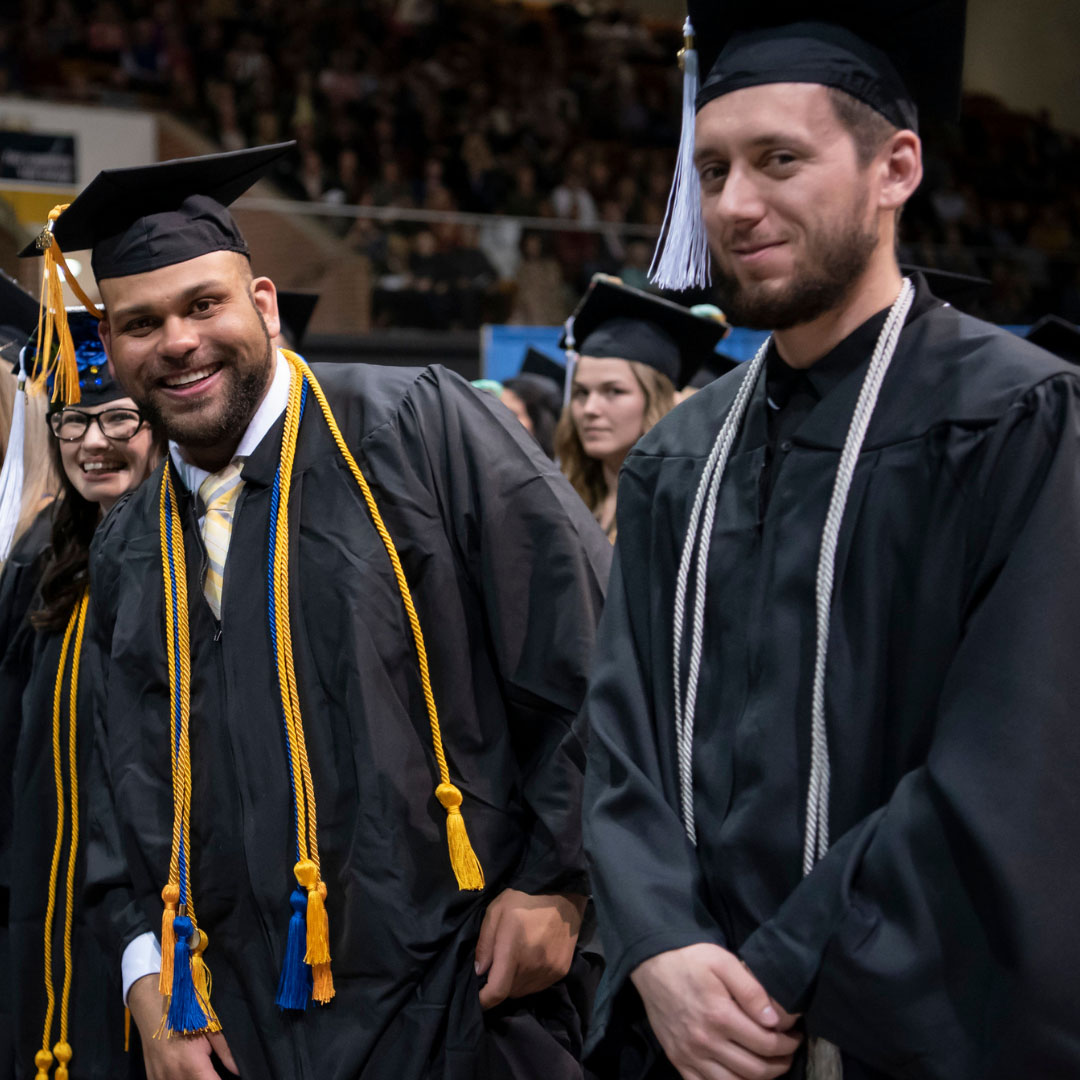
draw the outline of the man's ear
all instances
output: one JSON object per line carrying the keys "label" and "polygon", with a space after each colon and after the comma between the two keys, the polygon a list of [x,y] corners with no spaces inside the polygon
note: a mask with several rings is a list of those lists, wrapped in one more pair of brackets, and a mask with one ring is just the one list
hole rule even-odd
{"label": "man's ear", "polygon": [[108,320],[108,316],[106,315],[98,321],[98,334],[111,364],[111,329]]}
{"label": "man's ear", "polygon": [[911,130],[899,130],[891,136],[879,156],[881,173],[880,177],[879,210],[898,210],[908,201],[920,184],[923,174],[920,138]]}
{"label": "man's ear", "polygon": [[273,282],[267,277],[257,277],[252,279],[250,287],[253,302],[262,316],[271,339],[276,338],[280,331],[280,320],[278,312],[276,288]]}

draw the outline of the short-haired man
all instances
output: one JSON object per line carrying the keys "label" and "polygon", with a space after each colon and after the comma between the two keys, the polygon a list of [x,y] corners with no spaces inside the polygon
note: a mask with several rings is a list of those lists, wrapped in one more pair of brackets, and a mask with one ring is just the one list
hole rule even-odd
{"label": "short-haired man", "polygon": [[116,375],[171,441],[168,460],[102,527],[92,558],[93,623],[105,656],[100,744],[111,801],[99,798],[89,877],[124,901],[108,904],[124,960],[125,986],[153,1080],[213,1077],[217,1067],[251,1078],[580,1077],[582,959],[574,953],[586,889],[579,825],[583,754],[576,727],[608,565],[608,544],[572,491],[506,412],[447,371],[332,365],[313,372],[298,356],[271,348],[279,324],[274,284],[251,271],[245,242],[226,208],[287,146],[104,173],[56,221],[51,241],[59,247],[90,247],[105,309],[100,331]]}
{"label": "short-haired man", "polygon": [[[707,79],[697,97],[695,166],[704,225],[732,322],[775,331],[756,359],[712,384],[655,427],[628,456],[619,486],[617,552],[587,705],[586,839],[608,967],[597,1000],[598,1055],[613,1075],[718,1080],[790,1076],[900,1077],[959,1080],[1080,1075],[1075,993],[1080,947],[1072,924],[1080,899],[1080,863],[1075,856],[1080,806],[1080,570],[1080,373],[1046,353],[936,301],[921,279],[903,280],[895,258],[896,219],[923,175],[911,97],[890,61],[866,39],[898,45],[905,12],[921,53],[906,73],[914,91],[941,73],[937,50],[955,49],[964,9],[953,3],[786,5],[822,24],[769,21],[781,4],[707,5],[692,13]],[[679,221],[666,234],[677,247],[701,222]],[[715,63],[718,23],[731,35]]]}

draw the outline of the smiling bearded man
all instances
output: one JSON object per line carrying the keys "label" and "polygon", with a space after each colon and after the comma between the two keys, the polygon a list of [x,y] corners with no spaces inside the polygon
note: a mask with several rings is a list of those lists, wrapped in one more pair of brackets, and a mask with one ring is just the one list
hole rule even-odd
{"label": "smiling bearded man", "polygon": [[427,1076],[577,1078],[590,964],[575,947],[587,892],[580,832],[583,749],[576,724],[609,562],[609,545],[574,493],[507,411],[446,370],[333,365],[312,370],[299,357],[270,347],[279,328],[274,284],[251,273],[246,245],[226,207],[289,148],[280,146],[103,173],[57,218],[50,242],[60,248],[90,247],[106,311],[99,329],[116,375],[171,441],[169,458],[134,497],[118,504],[99,532],[92,558],[94,621],[102,653],[100,751],[88,875],[105,905],[152,1080],[213,1077],[218,1069],[272,1080],[324,1077],[418,1080]]}
{"label": "smiling bearded man", "polygon": [[867,39],[892,52],[927,105],[941,109],[958,96],[964,10],[960,1],[702,4],[691,9],[706,78],[696,100],[696,147],[684,140],[680,186],[659,269],[675,288],[697,282],[694,241],[707,235],[729,314],[775,331],[755,359],[707,387],[655,426],[627,456],[618,489],[618,547],[587,704],[586,839],[607,966],[596,1003],[596,1063],[604,1076],[724,1080],[774,1077],[971,1079],[1080,1076],[1075,998],[1078,946],[1080,716],[1080,377],[1075,367],[936,300],[920,277],[904,280],[895,258],[896,219],[923,174],[914,101],[890,59]]}

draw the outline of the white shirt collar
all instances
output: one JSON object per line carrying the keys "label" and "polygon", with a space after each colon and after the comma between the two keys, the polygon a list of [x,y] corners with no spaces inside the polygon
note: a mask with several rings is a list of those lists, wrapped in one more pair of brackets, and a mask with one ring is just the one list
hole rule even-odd
{"label": "white shirt collar", "polygon": [[[291,378],[289,365],[282,353],[278,349],[274,372],[270,386],[252,418],[239,443],[233,459],[242,462],[255,450],[285,410],[287,405]],[[201,485],[210,473],[184,460],[179,445],[170,440],[169,450],[172,461],[188,491],[196,494]]]}

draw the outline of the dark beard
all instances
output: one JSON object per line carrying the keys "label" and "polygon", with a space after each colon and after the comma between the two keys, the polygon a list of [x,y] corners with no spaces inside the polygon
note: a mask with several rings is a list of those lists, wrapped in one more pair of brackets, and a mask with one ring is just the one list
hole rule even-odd
{"label": "dark beard", "polygon": [[236,368],[227,364],[221,371],[227,380],[224,407],[220,415],[211,419],[183,415],[166,418],[152,400],[139,401],[139,405],[156,432],[183,447],[198,448],[212,448],[239,438],[248,426],[265,390],[272,372],[273,352],[270,335],[259,312],[265,344],[263,363],[259,368],[238,373]]}
{"label": "dark beard", "polygon": [[861,228],[855,221],[842,236],[828,240],[810,252],[811,271],[801,279],[792,282],[784,292],[759,296],[751,289],[742,288],[736,278],[727,274],[716,264],[717,287],[725,313],[734,325],[760,330],[784,330],[810,322],[824,314],[841,306],[866,268],[877,243],[876,231]]}

